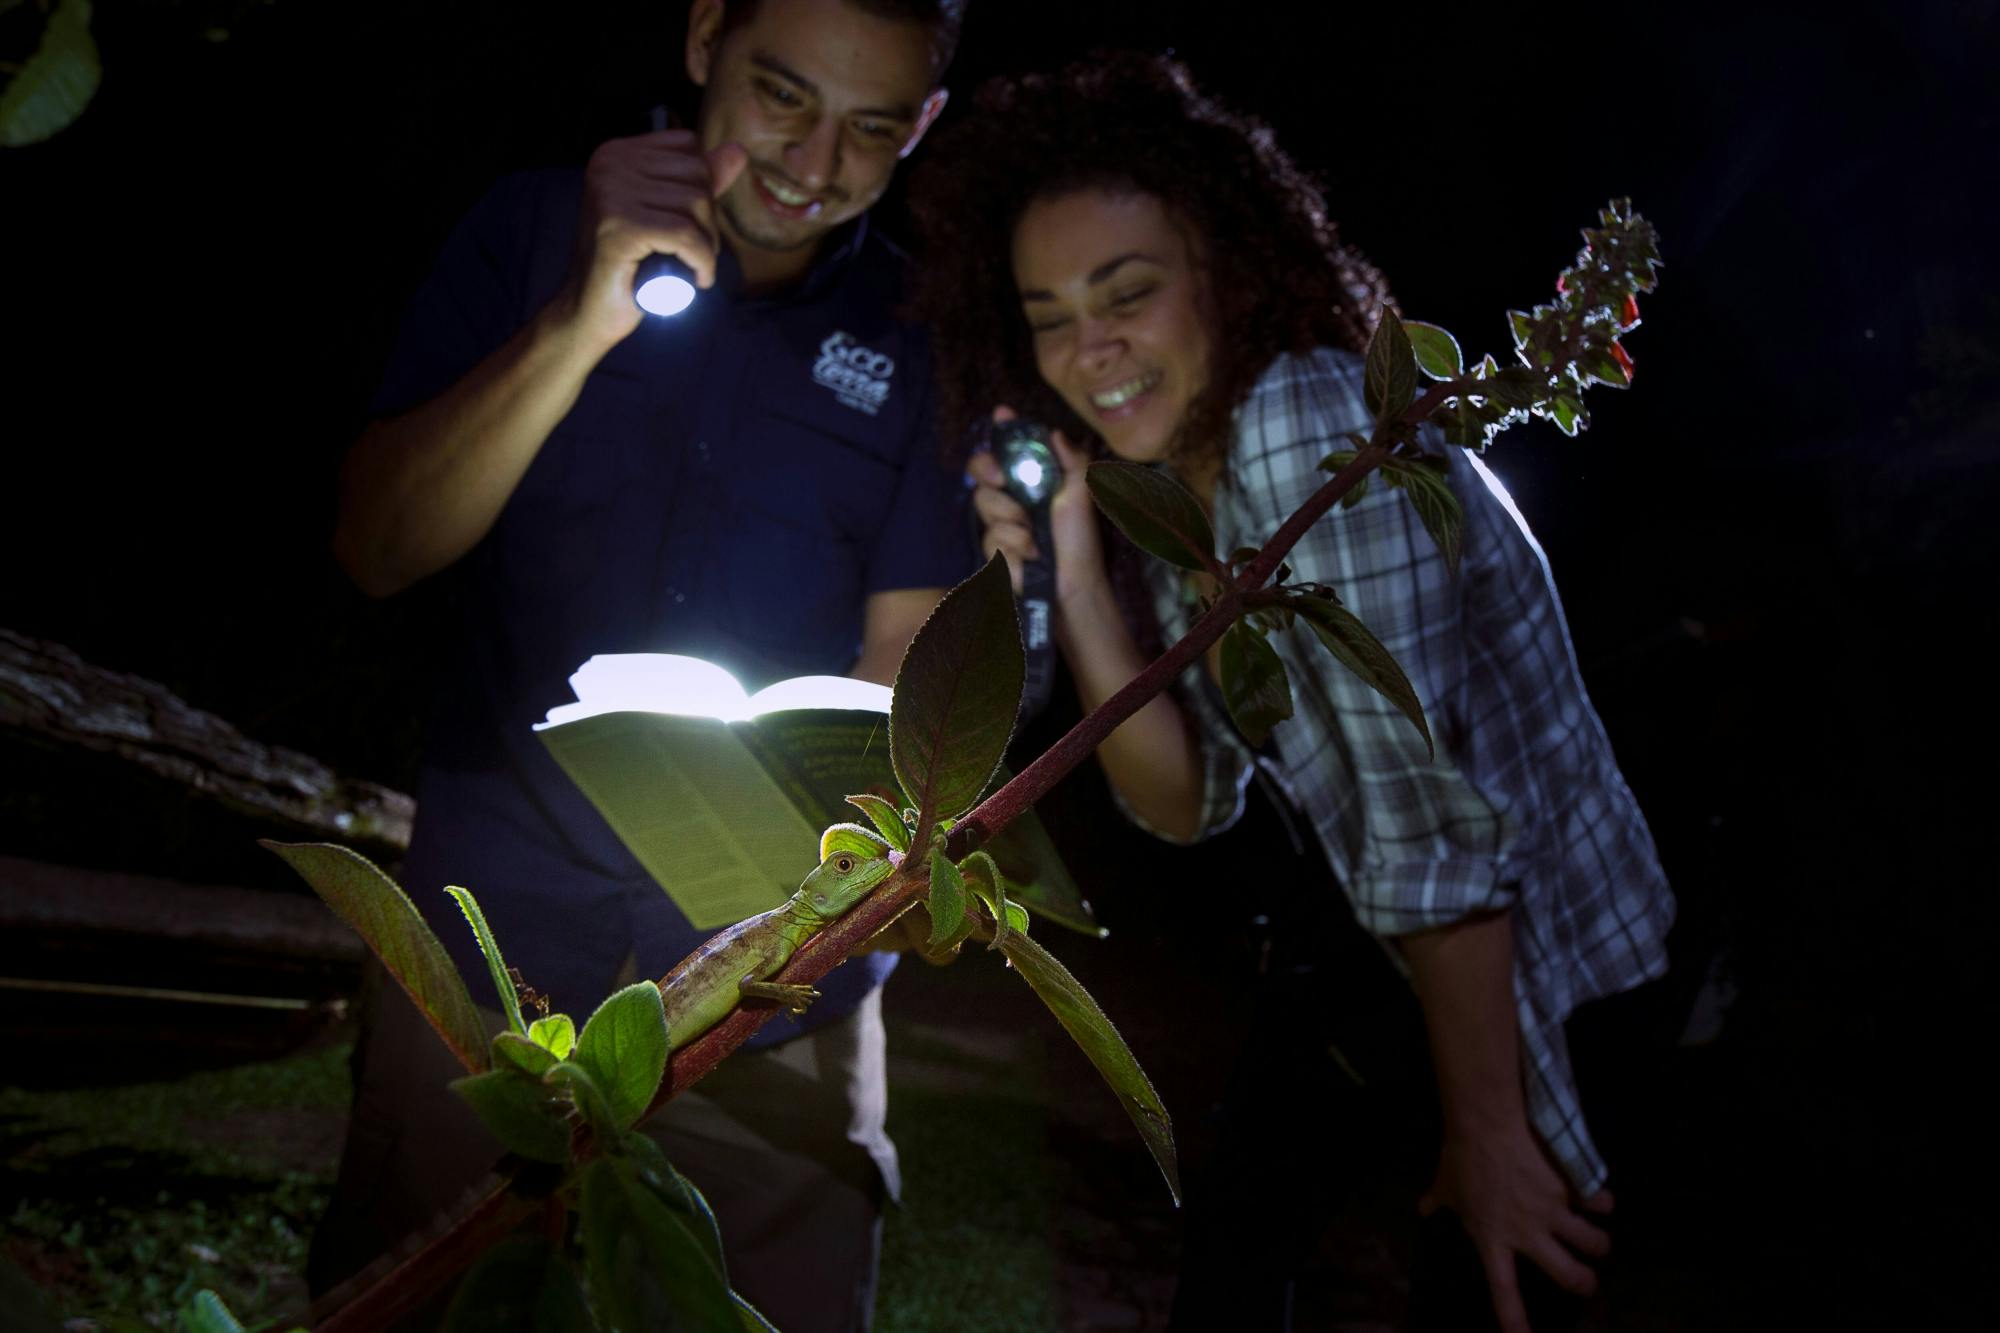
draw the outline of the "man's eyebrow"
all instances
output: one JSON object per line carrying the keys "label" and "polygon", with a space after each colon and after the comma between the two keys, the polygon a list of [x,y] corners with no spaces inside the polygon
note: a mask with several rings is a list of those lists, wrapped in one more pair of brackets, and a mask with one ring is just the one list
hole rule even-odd
{"label": "man's eyebrow", "polygon": [[[750,63],[795,85],[810,97],[817,99],[821,96],[821,90],[816,84],[774,56],[761,52],[752,52],[749,57]],[[911,105],[900,103],[880,108],[857,108],[851,114],[871,116],[876,118],[915,122],[918,110]]]}
{"label": "man's eyebrow", "polygon": [[[1125,264],[1135,261],[1142,261],[1159,265],[1164,261],[1143,252],[1131,251],[1116,257],[1094,268],[1086,277],[1086,285],[1095,285],[1106,280]],[[1055,299],[1054,293],[1045,289],[1022,289],[1019,294],[1023,301]]]}

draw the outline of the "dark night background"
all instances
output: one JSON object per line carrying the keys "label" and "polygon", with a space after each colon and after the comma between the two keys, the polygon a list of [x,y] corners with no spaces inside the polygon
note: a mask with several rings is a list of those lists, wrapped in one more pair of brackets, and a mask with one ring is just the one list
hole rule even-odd
{"label": "dark night background", "polygon": [[[1637,386],[1592,394],[1593,428],[1573,442],[1539,426],[1505,434],[1489,456],[1550,553],[1587,679],[1682,896],[1685,990],[1719,949],[1740,991],[1723,1040],[1687,1059],[1659,1193],[1682,1209],[1688,1283],[1720,1284],[1793,1326],[1972,1327],[1994,1316],[1991,1105],[1975,1092],[1993,1049],[1996,908],[1990,754],[2000,343],[1991,183],[2000,177],[2000,7],[1988,0],[1874,6],[1836,17],[1825,5],[1309,6],[975,1],[950,86],[1114,44],[1174,48],[1214,89],[1262,115],[1322,178],[1347,236],[1384,267],[1407,313],[1451,328],[1472,353],[1504,346],[1503,310],[1542,301],[1604,199],[1625,194],[1660,228],[1666,265],[1631,348]],[[107,76],[85,118],[48,144],[0,155],[6,262],[0,626],[65,643],[100,665],[155,678],[263,740],[304,749],[352,775],[408,787],[428,618],[425,592],[377,605],[345,589],[326,552],[334,477],[401,305],[456,216],[503,170],[581,160],[599,139],[641,130],[648,104],[678,97],[683,5],[424,2],[392,6],[100,4],[95,25]],[[1240,905],[1219,894],[1260,851],[1248,838],[1179,862],[1110,825],[1072,855],[1106,920],[1166,972],[1196,967],[1207,931],[1233,927]],[[68,830],[8,823],[0,851],[92,858],[174,877],[278,876],[223,852],[148,857],[102,809],[77,811]],[[1081,774],[1049,822],[1071,835],[1105,815],[1100,784]]]}

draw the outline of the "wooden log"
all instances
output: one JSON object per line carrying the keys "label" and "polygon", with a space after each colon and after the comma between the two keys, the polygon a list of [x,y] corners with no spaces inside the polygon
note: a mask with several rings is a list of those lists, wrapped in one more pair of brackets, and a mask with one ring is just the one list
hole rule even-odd
{"label": "wooden log", "polygon": [[274,835],[341,842],[379,860],[396,860],[407,846],[415,807],[411,796],[377,784],[343,777],[308,754],[251,740],[221,717],[193,707],[156,682],[94,666],[64,646],[0,629],[0,735],[69,756],[87,752],[178,786],[268,828]]}

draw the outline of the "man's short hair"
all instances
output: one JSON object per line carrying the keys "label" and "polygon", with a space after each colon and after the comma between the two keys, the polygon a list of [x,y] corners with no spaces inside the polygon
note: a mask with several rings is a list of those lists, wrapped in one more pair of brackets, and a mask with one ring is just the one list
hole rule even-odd
{"label": "man's short hair", "polygon": [[[924,24],[931,30],[932,77],[940,81],[955,52],[963,22],[967,0],[843,0],[855,8],[883,18]],[[760,0],[725,0],[721,32],[725,35],[754,17]]]}

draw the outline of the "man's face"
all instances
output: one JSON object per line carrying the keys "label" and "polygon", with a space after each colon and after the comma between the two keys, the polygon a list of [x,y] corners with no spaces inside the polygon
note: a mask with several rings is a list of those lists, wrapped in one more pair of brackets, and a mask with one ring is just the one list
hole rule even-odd
{"label": "man's face", "polygon": [[687,58],[690,77],[704,89],[699,130],[704,150],[732,141],[744,146],[749,166],[718,201],[722,229],[748,273],[785,278],[804,272],[824,234],[866,210],[884,191],[895,166],[941,107],[944,94],[931,88],[930,32],[924,24],[879,17],[839,0],[761,0],[750,20],[722,36],[718,0],[699,0],[691,15]]}

